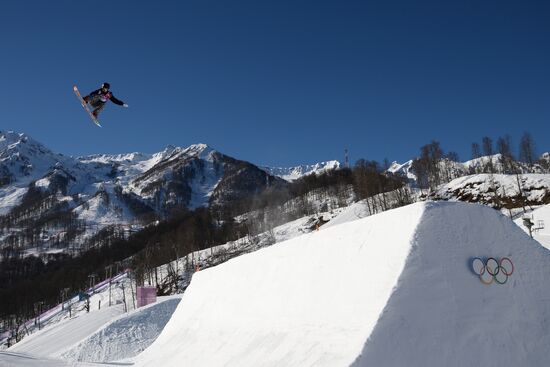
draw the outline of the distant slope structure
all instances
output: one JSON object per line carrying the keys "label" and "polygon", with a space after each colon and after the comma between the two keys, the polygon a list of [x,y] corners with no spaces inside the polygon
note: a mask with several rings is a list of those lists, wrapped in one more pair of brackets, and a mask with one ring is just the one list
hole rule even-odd
{"label": "distant slope structure", "polygon": [[[136,366],[160,365],[165,366],[404,366],[545,366],[550,364],[550,325],[544,321],[550,319],[550,288],[550,252],[531,239],[508,218],[490,208],[475,204],[441,202],[415,204],[310,233],[196,273],[179,306],[158,339],[136,359]],[[513,261],[516,270],[505,284],[483,284],[471,268],[474,257],[507,257]]]}

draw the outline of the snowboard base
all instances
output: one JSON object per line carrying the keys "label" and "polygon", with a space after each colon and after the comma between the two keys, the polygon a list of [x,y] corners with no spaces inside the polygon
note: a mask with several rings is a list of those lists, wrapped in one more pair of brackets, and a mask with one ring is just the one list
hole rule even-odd
{"label": "snowboard base", "polygon": [[82,106],[88,113],[93,122],[99,127],[102,127],[100,123],[97,119],[92,113],[92,111],[90,111],[90,109],[87,104],[82,97],[76,85],[72,87],[75,94],[79,100]]}

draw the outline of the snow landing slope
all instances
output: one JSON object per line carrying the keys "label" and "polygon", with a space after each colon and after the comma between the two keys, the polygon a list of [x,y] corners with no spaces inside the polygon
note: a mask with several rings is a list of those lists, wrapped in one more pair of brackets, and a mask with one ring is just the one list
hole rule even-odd
{"label": "snow landing slope", "polygon": [[[482,365],[486,366],[549,365],[550,326],[545,320],[550,320],[550,252],[531,239],[508,218],[489,208],[474,204],[454,203],[418,203],[302,236],[232,260],[219,266],[196,273],[183,299],[158,339],[136,359],[136,366],[222,366],[451,366]],[[483,285],[471,269],[471,259],[477,256],[510,257],[517,268],[506,284]]]}
{"label": "snow landing slope", "polygon": [[[181,294],[164,297],[159,297],[155,303],[124,314],[123,305],[115,305],[88,313],[82,312],[71,318],[45,328],[28,336],[4,352],[0,351],[0,367],[9,366],[42,366],[46,365],[65,366],[81,366],[75,361],[86,361],[94,363],[109,365],[106,361],[114,361],[135,356],[154,341],[168,321],[181,298]],[[112,365],[119,365],[116,361]]]}

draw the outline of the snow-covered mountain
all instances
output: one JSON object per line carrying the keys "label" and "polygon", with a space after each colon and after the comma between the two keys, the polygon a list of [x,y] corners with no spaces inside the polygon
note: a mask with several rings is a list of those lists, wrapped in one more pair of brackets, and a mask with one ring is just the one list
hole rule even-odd
{"label": "snow-covered mountain", "polygon": [[332,160],[330,161],[322,162],[310,165],[301,165],[293,167],[286,168],[282,167],[263,167],[264,170],[270,174],[284,179],[288,181],[294,181],[308,175],[315,174],[320,174],[329,171],[339,169],[341,166],[340,162],[336,160]]}
{"label": "snow-covered mountain", "polygon": [[[154,220],[166,217],[177,211],[208,206],[223,206],[261,191],[270,185],[283,185],[304,176],[337,169],[341,166],[337,160],[288,168],[272,168],[262,167],[227,156],[204,144],[196,144],[185,148],[170,146],[158,153],[99,154],[80,157],[65,156],[54,152],[25,134],[10,132],[0,132],[0,247],[11,246],[35,253],[56,252],[70,245],[77,248],[107,227],[117,226],[120,232],[133,231]],[[496,174],[449,183],[432,194],[433,199],[452,199],[483,202],[494,206],[493,184],[487,185],[488,179],[495,180]],[[520,186],[510,183],[496,184],[497,189],[502,185],[502,194],[511,198],[507,201],[497,197],[497,206],[505,202],[515,205],[526,195],[512,190],[517,187],[524,191],[531,187],[537,192],[530,204],[544,204],[550,200],[548,179],[520,179]],[[485,169],[489,157],[483,157],[462,163],[445,161],[446,182]],[[411,160],[402,164],[394,162],[387,171],[405,176],[414,183],[417,177]],[[500,155],[490,157],[495,169],[500,170]],[[550,155],[546,153],[540,159],[539,169]],[[505,179],[517,183],[517,179]]]}
{"label": "snow-covered mountain", "polygon": [[[220,206],[258,192],[270,185],[286,185],[285,181],[250,163],[227,156],[204,144],[196,144],[185,148],[169,146],[164,151],[153,154],[137,153],[72,157],[55,153],[27,135],[13,132],[0,132],[0,242],[3,246],[14,245],[25,248],[32,244],[38,253],[46,248],[64,246],[68,241],[80,243],[107,226],[120,225],[126,228],[139,222],[143,224],[156,218],[168,215],[174,210],[191,209],[206,206]],[[33,228],[32,234],[24,228]]]}
{"label": "snow-covered mountain", "polygon": [[417,178],[412,169],[412,166],[413,160],[410,160],[402,164],[395,161],[391,164],[387,171],[391,173],[405,177],[412,181],[416,181]]}
{"label": "snow-covered mountain", "polygon": [[62,155],[54,153],[36,141],[24,134],[19,134],[12,132],[0,132],[0,187],[4,187],[15,181],[26,182],[42,177],[53,167],[58,163],[66,162],[70,159]]}
{"label": "snow-covered mountain", "polygon": [[[99,154],[79,157],[66,156],[52,151],[26,134],[0,131],[0,246],[16,245],[37,253],[57,251],[69,242],[81,244],[106,227],[115,225],[129,231],[160,217],[169,216],[173,211],[210,206],[222,206],[263,190],[266,186],[283,185],[307,174],[317,174],[341,167],[338,161],[332,161],[289,168],[265,168],[227,156],[204,144],[196,144],[185,148],[170,146],[158,153]],[[23,228],[34,228],[32,234]]]}

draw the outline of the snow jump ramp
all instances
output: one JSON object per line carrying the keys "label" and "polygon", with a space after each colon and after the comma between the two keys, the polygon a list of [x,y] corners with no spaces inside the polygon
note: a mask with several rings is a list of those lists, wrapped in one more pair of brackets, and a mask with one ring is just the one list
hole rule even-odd
{"label": "snow jump ramp", "polygon": [[[219,266],[196,273],[180,304],[158,339],[135,360],[137,366],[421,366],[550,366],[550,252],[531,239],[509,219],[490,208],[472,204],[440,202],[415,204],[317,231],[232,260]],[[514,271],[505,284],[483,284],[470,265],[475,257],[510,258],[514,264]]]}

